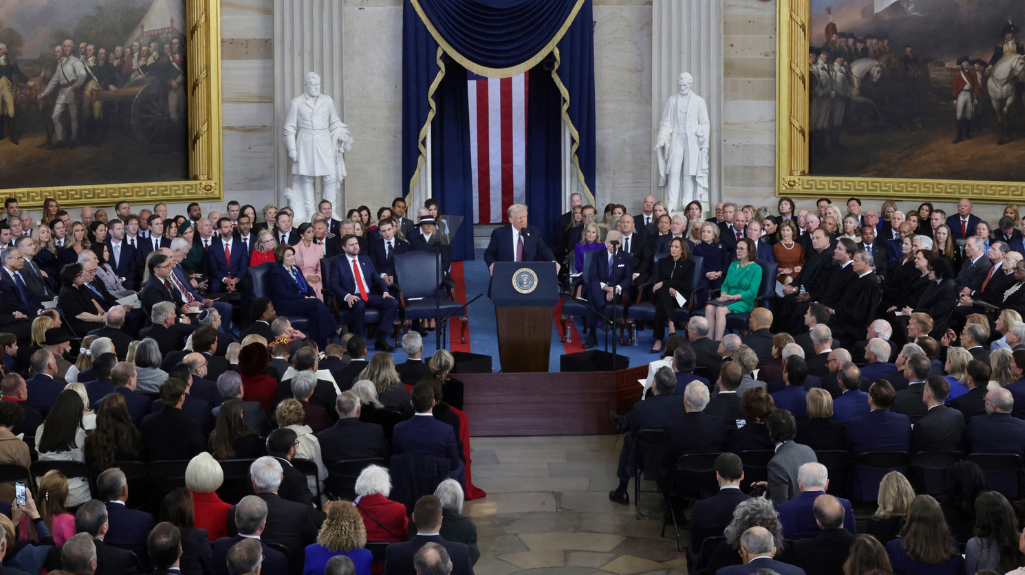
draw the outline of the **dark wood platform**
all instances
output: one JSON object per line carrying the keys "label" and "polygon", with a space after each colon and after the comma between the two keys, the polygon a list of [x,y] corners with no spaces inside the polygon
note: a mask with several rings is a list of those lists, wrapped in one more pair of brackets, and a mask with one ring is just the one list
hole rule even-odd
{"label": "dark wood platform", "polygon": [[640,387],[636,380],[646,376],[647,366],[614,372],[456,374],[457,378],[464,383],[464,410],[468,416],[471,436],[562,435],[594,435],[615,433],[615,427],[609,417],[610,410],[624,415],[640,397]]}

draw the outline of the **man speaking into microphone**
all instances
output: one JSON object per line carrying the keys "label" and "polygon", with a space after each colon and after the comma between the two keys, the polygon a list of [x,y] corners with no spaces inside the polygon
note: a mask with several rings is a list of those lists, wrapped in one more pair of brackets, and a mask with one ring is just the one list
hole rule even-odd
{"label": "man speaking into microphone", "polygon": [[[493,231],[487,248],[484,254],[484,259],[488,266],[492,274],[495,261],[511,262],[556,261],[554,254],[545,244],[538,228],[527,224],[528,212],[526,205],[514,204],[507,211],[510,225],[501,227]],[[561,266],[556,262],[556,273]]]}
{"label": "man speaking into microphone", "polygon": [[[605,240],[607,251],[605,255],[595,251],[590,264],[588,290],[588,300],[594,310],[604,310],[605,306],[613,304],[615,300],[628,290],[631,285],[633,272],[631,253],[620,249],[622,238],[619,231],[610,231]],[[589,349],[597,345],[597,329],[592,329],[582,348]],[[593,309],[590,313],[589,325],[601,327],[603,321]]]}

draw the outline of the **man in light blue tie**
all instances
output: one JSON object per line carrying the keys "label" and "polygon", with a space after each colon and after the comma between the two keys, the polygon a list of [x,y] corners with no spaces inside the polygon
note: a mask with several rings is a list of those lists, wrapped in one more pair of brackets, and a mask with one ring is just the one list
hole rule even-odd
{"label": "man in light blue tie", "polygon": [[3,270],[0,274],[0,295],[6,300],[16,319],[30,319],[36,316],[42,307],[29,292],[20,271],[24,265],[24,257],[21,250],[15,247],[3,250],[0,260],[3,266]]}

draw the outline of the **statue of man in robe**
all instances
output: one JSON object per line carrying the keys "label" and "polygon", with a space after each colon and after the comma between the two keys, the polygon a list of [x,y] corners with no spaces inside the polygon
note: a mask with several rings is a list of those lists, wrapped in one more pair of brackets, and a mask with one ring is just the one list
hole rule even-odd
{"label": "statue of man in robe", "polygon": [[708,188],[710,124],[705,100],[692,91],[693,77],[685,72],[678,75],[679,93],[670,96],[666,103],[658,131],[655,149],[658,159],[660,186],[665,188],[665,202],[670,212],[681,211],[690,202],[696,200],[702,203],[703,209],[708,206]]}

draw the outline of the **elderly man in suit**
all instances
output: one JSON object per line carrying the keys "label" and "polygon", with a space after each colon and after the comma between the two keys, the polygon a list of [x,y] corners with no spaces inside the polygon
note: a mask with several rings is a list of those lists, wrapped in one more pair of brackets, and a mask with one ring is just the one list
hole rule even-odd
{"label": "elderly man in suit", "polygon": [[30,363],[32,370],[36,375],[26,381],[28,396],[27,402],[29,406],[36,410],[45,418],[56,400],[57,395],[64,389],[64,383],[55,379],[58,369],[53,353],[46,349],[41,349],[31,354]]}
{"label": "elderly man in suit", "polygon": [[[86,535],[91,538],[94,545],[96,556],[96,569],[93,575],[110,575],[131,574],[135,573],[139,566],[139,559],[129,551],[106,545],[104,540],[109,529],[109,520],[108,513],[103,502],[93,499],[83,504],[75,514],[75,527],[80,535]],[[63,548],[75,547],[70,539]]]}
{"label": "elderly man in suit", "polygon": [[[821,528],[817,523],[813,509],[816,501],[819,497],[825,495],[829,482],[827,469],[824,465],[817,463],[807,463],[800,466],[798,470],[798,482],[800,489],[800,495],[779,505],[778,509],[780,522],[783,528],[783,534],[786,539],[806,539],[814,537],[818,534]],[[851,533],[856,533],[856,527],[853,509],[849,501],[845,499],[837,499],[844,511],[844,518],[841,525]]]}
{"label": "elderly man in suit", "polygon": [[904,365],[903,374],[909,383],[906,388],[896,393],[894,402],[890,409],[895,413],[907,415],[912,425],[916,424],[928,411],[922,399],[925,385],[930,373],[931,364],[925,354],[913,353],[906,358]]}
{"label": "elderly man in suit", "polygon": [[955,280],[955,286],[960,293],[969,295],[973,292],[980,290],[993,263],[988,259],[983,237],[971,236],[966,241],[964,248],[965,260]]}
{"label": "elderly man in suit", "polygon": [[[592,257],[589,271],[588,298],[591,306],[595,311],[590,311],[590,325],[601,326],[603,321],[598,314],[625,294],[632,284],[633,267],[631,254],[619,249],[622,237],[619,231],[610,231],[606,238],[606,251],[598,252]],[[586,350],[597,345],[597,330],[591,330],[583,346]]]}
{"label": "elderly man in suit", "polygon": [[773,315],[771,311],[763,307],[757,307],[752,310],[749,319],[749,333],[740,337],[743,344],[751,348],[757,355],[760,366],[772,361],[773,334],[769,330],[773,321]]}
{"label": "elderly man in suit", "polygon": [[794,566],[804,569],[808,575],[832,575],[843,572],[843,567],[855,538],[855,533],[845,527],[851,516],[850,508],[841,504],[844,501],[830,495],[821,494],[815,499],[812,511],[818,531],[815,536],[794,542],[791,551],[791,562]]}
{"label": "elderly man in suit", "polygon": [[951,231],[951,235],[954,240],[963,240],[975,236],[975,230],[976,226],[981,220],[972,213],[973,206],[972,201],[966,198],[961,198],[957,204],[957,215],[952,215],[947,218],[946,223]]}
{"label": "elderly man in suit", "polygon": [[767,496],[777,506],[800,495],[800,487],[798,483],[798,470],[805,463],[817,463],[817,459],[813,450],[807,446],[795,443],[796,431],[796,423],[792,414],[784,409],[777,409],[767,418],[767,425],[770,438],[776,445],[775,454],[768,464],[768,481],[764,483],[767,489]]}
{"label": "elderly man in suit", "polygon": [[868,394],[860,389],[863,379],[862,372],[854,363],[846,362],[841,365],[837,375],[837,381],[841,394],[833,400],[833,419],[842,423],[846,423],[869,412],[868,399]]}
{"label": "elderly man in suit", "polygon": [[870,338],[864,348],[864,357],[867,364],[861,368],[861,375],[871,383],[878,379],[884,379],[894,375],[897,371],[896,365],[888,361],[891,354],[892,344],[883,339],[876,337]]}
{"label": "elderly man in suit", "polygon": [[104,540],[106,545],[133,552],[139,557],[146,557],[147,538],[156,523],[155,518],[147,512],[127,508],[125,504],[128,500],[129,490],[126,476],[120,469],[112,468],[100,474],[96,480],[99,499],[104,502],[108,517],[108,527]]}
{"label": "elderly man in suit", "polygon": [[743,564],[721,568],[717,571],[717,575],[753,575],[767,569],[780,575],[806,575],[805,571],[798,567],[773,559],[777,551],[773,534],[764,528],[756,526],[748,529],[740,538],[740,552]]}
{"label": "elderly man in suit", "polygon": [[420,381],[425,378],[431,377],[432,373],[430,369],[421,358],[423,351],[422,337],[416,332],[411,332],[404,335],[402,339],[402,347],[408,358],[406,362],[395,365],[397,373],[398,373],[403,384],[411,386],[416,384]]}
{"label": "elderly man in suit", "polygon": [[[998,388],[988,391],[986,398],[986,415],[973,417],[968,424],[968,443],[971,453],[1011,453],[1019,455],[1025,452],[1025,421],[1010,416],[1014,402],[1011,393],[1005,388]],[[994,482],[999,484],[1002,492],[1016,492],[1020,481],[1016,481],[1016,472],[992,472]]]}
{"label": "elderly man in suit", "polygon": [[361,407],[359,396],[350,390],[341,393],[336,400],[335,408],[339,418],[331,428],[316,434],[321,447],[324,464],[329,469],[338,461],[350,459],[361,459],[377,457],[388,460],[388,447],[382,426],[378,424],[361,422],[359,418]]}
{"label": "elderly man in suit", "polygon": [[[847,436],[846,441],[854,455],[868,452],[883,451],[909,451],[911,435],[911,420],[905,415],[891,412],[889,408],[894,402],[896,395],[892,385],[886,380],[879,380],[870,385],[868,401],[870,410],[867,414],[849,421],[846,432]],[[877,470],[859,469],[855,472],[853,496],[864,501],[871,501],[875,500],[879,484],[885,472]]]}
{"label": "elderly man in suit", "polygon": [[722,453],[715,460],[714,467],[719,487],[718,493],[712,497],[695,502],[692,512],[690,522],[691,535],[687,555],[690,566],[700,551],[702,542],[709,537],[720,536],[732,520],[735,508],[742,502],[751,498],[740,490],[740,483],[744,477],[743,464],[739,456],[733,453]]}
{"label": "elderly man in suit", "polygon": [[707,368],[708,379],[712,381],[718,379],[718,374],[723,358],[718,354],[719,344],[709,337],[709,327],[707,319],[701,316],[691,317],[687,325],[687,336],[697,356],[697,365]]}
{"label": "elderly man in suit", "polygon": [[682,455],[696,453],[717,453],[722,451],[726,437],[726,425],[722,418],[704,413],[710,399],[708,387],[703,383],[694,381],[687,385],[684,394],[684,413],[667,426],[664,434],[661,466],[662,470],[661,479],[664,483],[671,481],[676,462]]}
{"label": "elderly man in suit", "polygon": [[288,565],[287,558],[281,552],[266,545],[261,536],[267,526],[268,512],[268,505],[263,499],[254,495],[250,495],[243,498],[235,507],[235,524],[238,534],[233,537],[223,537],[218,539],[211,544],[213,557],[213,570],[216,575],[229,575],[226,560],[228,552],[232,546],[246,538],[258,539],[263,549],[264,558],[261,571],[268,573],[279,573],[283,574],[288,572]]}
{"label": "elderly man in suit", "polygon": [[608,494],[611,501],[625,505],[629,504],[628,487],[629,479],[636,474],[635,449],[636,449],[635,438],[641,429],[663,429],[673,421],[683,415],[680,402],[673,394],[676,386],[676,378],[671,368],[663,367],[656,372],[652,388],[654,395],[644,401],[637,402],[625,417],[627,431],[621,451],[617,473],[620,485]]}
{"label": "elderly man in suit", "polygon": [[[510,206],[507,212],[510,224],[506,226],[502,226],[493,231],[487,248],[484,254],[485,262],[493,274],[493,266],[496,261],[511,262],[538,261],[550,261],[555,262],[555,256],[542,239],[540,230],[536,227],[528,225],[528,208],[520,203]],[[559,269],[559,265],[556,261],[556,273]]]}

